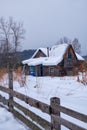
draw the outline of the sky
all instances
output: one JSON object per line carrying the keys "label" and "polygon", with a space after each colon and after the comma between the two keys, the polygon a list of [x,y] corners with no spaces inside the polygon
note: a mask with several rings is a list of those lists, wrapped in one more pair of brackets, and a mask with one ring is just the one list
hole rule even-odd
{"label": "sky", "polygon": [[13,17],[13,19],[19,22],[23,22],[23,26],[26,31],[25,36],[25,40],[22,42],[21,47],[22,45],[22,50],[27,49],[36,49],[40,47],[50,47],[58,42],[61,37],[67,37],[71,40],[74,40],[74,38],[78,38],[79,41],[81,45],[81,49],[82,55],[83,55],[87,54],[87,11],[87,0],[0,0],[0,14],[1,18],[2,16],[6,19],[10,18],[8,17]]}

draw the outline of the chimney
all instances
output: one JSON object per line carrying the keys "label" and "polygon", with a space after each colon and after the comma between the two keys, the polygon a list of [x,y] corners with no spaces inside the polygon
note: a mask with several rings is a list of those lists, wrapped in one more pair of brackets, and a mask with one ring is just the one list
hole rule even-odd
{"label": "chimney", "polygon": [[49,58],[49,47],[47,47],[47,55]]}

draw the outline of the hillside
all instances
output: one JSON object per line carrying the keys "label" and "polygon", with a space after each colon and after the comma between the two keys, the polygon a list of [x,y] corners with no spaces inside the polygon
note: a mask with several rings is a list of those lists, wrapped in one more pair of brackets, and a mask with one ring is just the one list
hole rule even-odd
{"label": "hillside", "polygon": [[28,49],[30,50],[25,50],[21,52],[18,52],[19,58],[20,56],[20,61],[25,60],[31,58],[34,53],[36,50],[34,49]]}

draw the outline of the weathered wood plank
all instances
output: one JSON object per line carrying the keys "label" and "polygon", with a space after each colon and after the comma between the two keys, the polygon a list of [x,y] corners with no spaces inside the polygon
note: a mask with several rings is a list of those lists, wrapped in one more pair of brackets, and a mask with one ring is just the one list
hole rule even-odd
{"label": "weathered wood plank", "polygon": [[[60,104],[60,99],[55,97],[50,99],[51,108],[54,107],[55,108],[59,106]],[[56,120],[55,122],[53,116],[51,116],[51,122],[52,126],[51,130],[61,130],[61,125],[57,123],[56,124]],[[56,114],[56,111],[52,109],[51,114],[52,115],[56,115],[60,117],[60,112],[58,110]]]}
{"label": "weathered wood plank", "polygon": [[60,108],[60,111],[68,115],[80,120],[80,121],[84,121],[83,122],[87,123],[87,115],[80,113],[70,109],[66,108],[62,106],[59,106],[58,111]]}
{"label": "weathered wood plank", "polygon": [[13,106],[20,110],[26,115],[32,119],[32,120],[36,122],[40,125],[47,130],[51,130],[51,123],[42,118],[34,113],[28,109],[22,106],[14,101],[12,103]]}
{"label": "weathered wood plank", "polygon": [[54,124],[57,125],[57,123],[66,127],[70,129],[71,130],[87,130],[87,129],[83,128],[82,127],[70,122],[70,121],[64,119],[55,115],[52,115],[53,121],[54,119]]}
{"label": "weathered wood plank", "polygon": [[66,108],[62,106],[60,106],[56,107],[54,108],[54,107],[50,109],[55,109],[54,110],[57,114],[58,111],[70,116],[75,118],[86,123],[87,123],[87,115],[80,113],[70,109]]}
{"label": "weathered wood plank", "polygon": [[31,111],[24,107],[14,101],[13,101],[6,99],[4,98],[6,97],[2,97],[0,94],[0,102],[1,102],[5,105],[9,105],[9,102],[11,106],[12,105],[17,108],[23,112],[24,112],[24,114],[28,116],[34,121],[36,121],[36,122],[47,130],[51,130],[51,123],[50,123],[37,115]]}
{"label": "weathered wood plank", "polygon": [[[34,107],[35,107],[43,112],[50,114],[52,119],[51,125],[53,126],[58,125],[58,123],[65,126],[66,127],[73,130],[87,130],[83,128],[74,124],[75,123],[72,123],[64,119],[59,117],[60,116],[59,112],[61,112],[65,114],[75,118],[86,123],[87,123],[87,115],[82,114],[73,110],[66,108],[62,106],[60,106],[60,102],[58,106],[57,103],[55,107],[55,105],[51,105],[55,103],[56,102],[52,102],[50,107],[49,105],[48,105],[37,100],[30,97],[23,95],[25,94],[19,94],[21,93],[11,90],[11,89],[0,86],[0,90],[9,94],[12,95],[12,96],[17,98]],[[28,115],[31,119],[35,121],[38,120],[39,124],[43,126],[48,123],[48,128],[45,130],[51,130],[49,129],[50,127],[50,123],[47,122],[43,119],[29,110],[27,112],[27,109],[15,102],[12,101],[11,103],[10,99],[9,102],[7,98],[6,100],[4,96],[3,98],[0,94],[0,102],[2,102],[6,105],[8,105],[12,103],[13,102],[13,105],[23,112],[26,114],[24,115]],[[24,120],[25,120],[23,116],[21,115],[19,115],[23,117],[20,120],[24,119],[23,120],[25,124],[26,124]],[[14,112],[16,113],[15,116],[17,113],[19,114],[18,112]],[[35,115],[35,120],[34,118]],[[40,121],[41,120],[43,121]],[[52,130],[52,127],[51,128]]]}
{"label": "weathered wood plank", "polygon": [[0,96],[0,102],[4,103],[3,104],[8,106],[8,101],[9,103],[8,99],[7,99],[1,95]]}
{"label": "weathered wood plank", "polygon": [[41,128],[40,128],[33,123],[33,122],[26,118],[18,112],[15,110],[12,111],[12,112],[14,115],[16,117],[28,126],[30,129],[35,130],[41,130]]}
{"label": "weathered wood plank", "polygon": [[23,101],[32,106],[37,108],[38,109],[39,109],[44,112],[48,114],[50,114],[50,106],[44,103],[30,97],[26,96],[25,95],[15,91],[11,90],[11,89],[0,86],[0,90],[2,90],[2,91],[7,93]]}
{"label": "weathered wood plank", "polygon": [[2,91],[6,93],[9,93],[9,89],[5,87],[1,86],[0,87],[0,91]]}

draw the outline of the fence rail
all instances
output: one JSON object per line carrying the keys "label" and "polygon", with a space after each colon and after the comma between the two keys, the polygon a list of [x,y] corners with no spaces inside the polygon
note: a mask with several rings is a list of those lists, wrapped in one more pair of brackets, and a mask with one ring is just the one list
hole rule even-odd
{"label": "fence rail", "polygon": [[4,105],[8,106],[9,110],[18,118],[23,122],[30,128],[33,130],[42,130],[42,128],[46,130],[61,130],[61,125],[62,125],[72,130],[87,130],[87,129],[77,125],[71,122],[67,119],[67,120],[62,118],[61,115],[61,113],[63,113],[70,116],[71,117],[72,117],[79,120],[80,121],[85,122],[83,123],[87,123],[87,115],[82,114],[73,110],[67,108],[60,105],[60,99],[55,97],[51,98],[50,101],[50,105],[48,105],[44,103],[30,97],[26,96],[25,95],[18,92],[12,90],[8,88],[0,86],[0,91],[2,91],[10,95],[9,97],[15,97],[21,100],[22,101],[23,101],[30,106],[34,107],[49,115],[51,119],[51,121],[49,122],[38,115],[31,111],[27,108],[13,100],[15,98],[9,98],[7,99],[1,95],[0,96],[0,103],[1,101]]}

